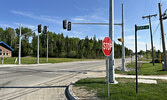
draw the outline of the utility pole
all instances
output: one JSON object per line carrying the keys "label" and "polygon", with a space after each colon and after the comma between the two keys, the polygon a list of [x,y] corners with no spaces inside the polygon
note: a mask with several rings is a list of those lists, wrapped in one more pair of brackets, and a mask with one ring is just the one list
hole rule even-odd
{"label": "utility pole", "polygon": [[164,35],[163,22],[161,10],[161,5],[162,4],[158,3],[159,9],[159,14],[160,26],[161,30],[162,44],[163,49],[164,61],[164,65],[163,70],[167,71],[166,60],[166,53],[165,40]]}
{"label": "utility pole", "polygon": [[155,60],[154,62],[154,57],[153,44],[152,32],[151,21],[151,17],[156,17],[158,15],[156,14],[152,15],[144,16],[141,18],[145,19],[143,18],[148,18],[149,20],[150,32],[151,40],[152,52],[152,62],[154,66]]}
{"label": "utility pole", "polygon": [[19,41],[19,54],[18,63],[20,66],[21,62],[21,25],[20,23],[20,28]]}
{"label": "utility pole", "polygon": [[121,70],[126,71],[125,64],[125,53],[124,40],[124,4],[122,4],[122,40],[123,38],[122,47],[122,67],[123,69]]}
{"label": "utility pole", "polygon": [[109,82],[112,83],[117,83],[115,80],[115,76],[114,63],[115,63],[114,60],[114,0],[110,0],[109,5],[109,37],[111,38],[112,44],[112,50],[111,54],[109,58]]}

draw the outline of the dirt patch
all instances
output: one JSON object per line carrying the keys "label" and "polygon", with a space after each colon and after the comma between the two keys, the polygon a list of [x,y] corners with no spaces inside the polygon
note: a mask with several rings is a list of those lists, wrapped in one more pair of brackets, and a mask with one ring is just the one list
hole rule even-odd
{"label": "dirt patch", "polygon": [[97,94],[93,91],[88,91],[85,89],[83,88],[85,87],[77,87],[73,86],[72,89],[74,94],[81,100],[101,100],[95,95]]}

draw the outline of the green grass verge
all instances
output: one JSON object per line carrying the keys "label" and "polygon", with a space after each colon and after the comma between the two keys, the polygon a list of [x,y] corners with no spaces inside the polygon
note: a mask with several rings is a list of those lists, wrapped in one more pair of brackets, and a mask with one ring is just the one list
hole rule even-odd
{"label": "green grass verge", "polygon": [[[48,62],[46,62],[46,58],[40,58],[39,61],[39,63],[58,63],[65,62],[80,61],[94,60],[98,60],[96,59],[83,59],[69,58],[48,58]],[[37,58],[35,57],[22,57],[21,60],[21,64],[36,64],[37,62]],[[15,59],[18,57],[9,57],[11,58],[7,58],[6,61],[4,58],[4,64],[15,64],[14,61],[15,63]],[[2,64],[2,60],[0,58],[0,64]],[[17,65],[18,61],[18,59],[16,63]]]}
{"label": "green grass verge", "polygon": [[138,61],[146,61],[151,62],[153,60],[151,59],[147,59],[144,57],[140,58],[139,57]]}
{"label": "green grass verge", "polygon": [[[141,75],[167,75],[167,71],[163,71],[162,69],[162,65],[159,63],[155,63],[154,67],[152,64],[153,63],[142,63],[142,66],[140,67],[138,67],[138,74]],[[116,73],[119,74],[134,75],[136,74],[135,70],[133,71],[125,71],[127,72],[116,70]],[[126,67],[132,68],[135,69],[135,63],[130,64],[126,65]]]}
{"label": "green grass verge", "polygon": [[[138,94],[136,94],[135,89],[135,79],[128,79],[118,78],[116,80],[120,83],[116,84],[110,84],[110,100],[166,100],[167,86],[167,81],[159,80],[157,80],[158,84],[138,84]],[[85,79],[80,80],[74,85],[77,87],[83,88],[87,90],[92,92],[92,91],[96,93],[99,98],[103,100],[108,100],[107,89],[107,84],[104,82],[108,79],[104,78],[87,78]]]}

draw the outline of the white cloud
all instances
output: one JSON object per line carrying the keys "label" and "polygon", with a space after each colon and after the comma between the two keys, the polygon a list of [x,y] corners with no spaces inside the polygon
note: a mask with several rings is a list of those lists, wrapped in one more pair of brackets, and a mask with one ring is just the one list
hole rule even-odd
{"label": "white cloud", "polygon": [[135,38],[135,36],[133,35],[128,35],[130,36],[126,36],[125,39],[128,40],[134,40]]}
{"label": "white cloud", "polygon": [[48,22],[57,23],[61,23],[56,19],[58,18],[52,18],[54,17],[43,15],[39,15],[39,16],[32,14],[34,13],[23,12],[19,11],[11,10],[12,13],[24,16],[28,17],[33,19],[40,20]]}
{"label": "white cloud", "polygon": [[[128,35],[130,36],[126,36],[125,39],[125,46],[134,51],[135,51],[135,35]],[[138,38],[137,41],[138,51],[143,50],[145,51],[146,49],[146,43],[142,41],[140,41],[141,37],[140,36],[136,37]],[[149,50],[150,45],[148,43],[147,46]]]}
{"label": "white cloud", "polygon": [[32,29],[36,28],[36,26],[28,24],[22,23],[13,23],[18,26],[21,24],[23,27],[27,27]]}
{"label": "white cloud", "polygon": [[108,21],[105,17],[101,17],[97,15],[93,14],[95,15],[90,15],[78,16],[71,18],[72,21],[76,21],[89,22],[100,22],[98,21],[103,22],[108,22]]}
{"label": "white cloud", "polygon": [[85,34],[84,33],[76,31],[73,31],[73,34],[77,36],[81,35]]}
{"label": "white cloud", "polygon": [[13,28],[11,27],[14,27],[8,24],[1,24],[0,22],[0,27],[4,27],[4,28],[9,27]]}
{"label": "white cloud", "polygon": [[73,21],[85,21],[86,19],[80,17],[76,17],[71,19]]}

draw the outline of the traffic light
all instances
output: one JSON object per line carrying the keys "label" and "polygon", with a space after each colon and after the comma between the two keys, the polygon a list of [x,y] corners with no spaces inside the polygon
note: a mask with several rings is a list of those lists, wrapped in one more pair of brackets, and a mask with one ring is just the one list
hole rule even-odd
{"label": "traffic light", "polygon": [[43,33],[46,34],[47,34],[47,26],[44,26]]}
{"label": "traffic light", "polygon": [[41,24],[39,24],[38,27],[38,33],[41,33]]}
{"label": "traffic light", "polygon": [[67,29],[67,20],[63,20],[63,29]]}
{"label": "traffic light", "polygon": [[66,30],[71,31],[71,22],[68,22],[68,29]]}
{"label": "traffic light", "polygon": [[122,38],[118,38],[118,41],[123,42],[123,39]]}

